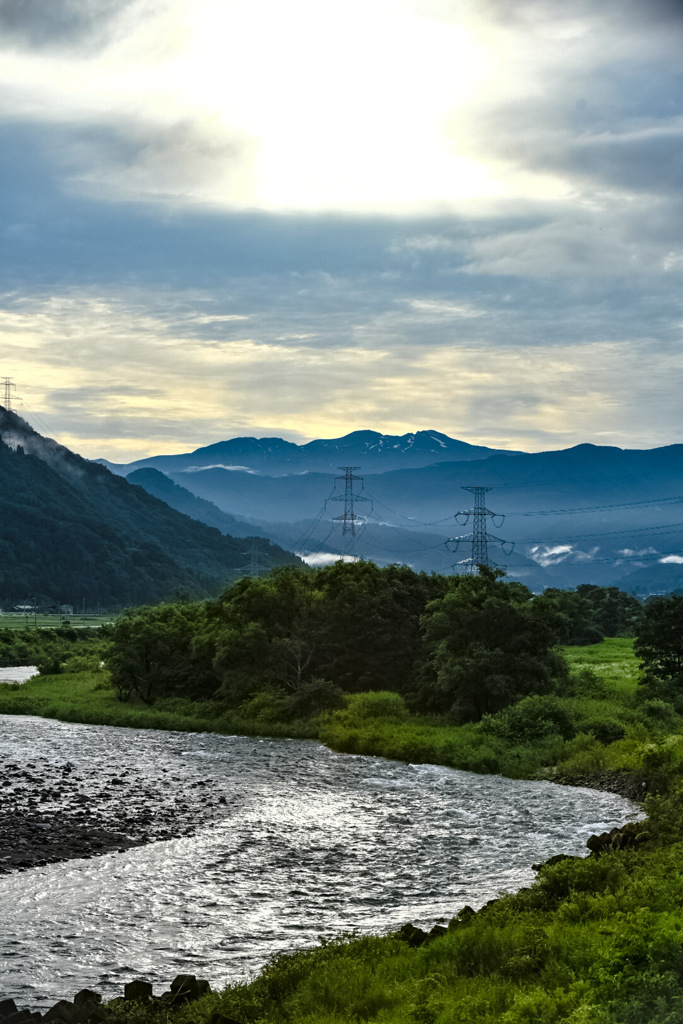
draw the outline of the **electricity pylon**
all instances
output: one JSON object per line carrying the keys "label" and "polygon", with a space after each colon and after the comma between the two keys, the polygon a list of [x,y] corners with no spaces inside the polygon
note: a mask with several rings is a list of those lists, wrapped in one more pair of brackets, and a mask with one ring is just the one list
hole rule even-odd
{"label": "electricity pylon", "polygon": [[[491,518],[494,527],[499,528],[504,521],[504,517],[488,510],[485,504],[485,493],[493,488],[482,486],[463,486],[463,489],[474,494],[474,504],[473,508],[455,514],[456,521],[465,526],[472,517],[472,533],[463,537],[451,538],[445,543],[448,549],[455,552],[461,542],[471,542],[471,557],[453,565],[453,570],[460,566],[470,573],[477,573],[480,566],[500,568],[488,555],[488,542],[500,543],[505,554],[510,555],[514,547],[514,542],[509,542],[487,532],[487,518]],[[500,523],[496,524],[495,519],[500,519]],[[504,549],[509,544],[509,551]],[[454,544],[454,549],[448,546]]]}
{"label": "electricity pylon", "polygon": [[354,492],[354,481],[360,481],[360,492],[363,488],[363,477],[354,475],[354,471],[361,467],[355,466],[337,467],[344,471],[344,476],[335,477],[335,481],[343,479],[345,486],[344,494],[332,495],[327,501],[344,501],[344,511],[341,515],[334,517],[334,521],[343,522],[341,548],[341,557],[350,556],[357,560],[356,531],[356,523],[364,523],[366,518],[355,512],[355,504],[359,502],[367,502],[371,500],[358,492]]}
{"label": "electricity pylon", "polygon": [[249,558],[249,563],[238,570],[247,576],[258,578],[261,574],[269,571],[267,567],[261,564],[261,553],[258,547],[256,539],[252,538],[251,545],[249,552],[244,552]]}
{"label": "electricity pylon", "polygon": [[0,380],[4,389],[4,402],[3,400],[4,408],[8,411],[12,411],[12,390],[16,388],[16,384],[13,383],[12,378],[8,377],[0,378]]}

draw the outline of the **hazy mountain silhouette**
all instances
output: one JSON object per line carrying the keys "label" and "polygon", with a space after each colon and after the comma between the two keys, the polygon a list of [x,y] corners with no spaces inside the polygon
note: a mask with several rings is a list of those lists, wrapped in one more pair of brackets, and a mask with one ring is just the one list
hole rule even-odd
{"label": "hazy mountain silhouette", "polygon": [[[472,554],[467,537],[473,525],[454,513],[471,509],[474,498],[462,487],[487,486],[486,507],[507,517],[497,530],[489,519],[488,532],[512,543],[505,546],[490,543],[490,558],[536,589],[546,586],[572,586],[582,582],[619,583],[644,593],[683,585],[683,566],[660,559],[683,557],[680,540],[683,518],[683,444],[642,451],[583,444],[565,450],[534,453],[503,453],[464,444],[428,429],[398,438],[360,430],[339,439],[316,441],[300,447],[279,439],[234,439],[184,455],[143,460],[162,468],[174,482],[228,515],[246,517],[274,540],[314,559],[342,551],[341,525],[333,521],[343,510],[344,485],[338,466],[357,464],[368,502],[355,505],[355,511],[368,519],[356,537],[358,554],[382,563],[400,561],[428,571],[446,571]],[[231,458],[222,464],[212,459],[219,448]],[[461,540],[446,550],[445,539],[460,536]]]}

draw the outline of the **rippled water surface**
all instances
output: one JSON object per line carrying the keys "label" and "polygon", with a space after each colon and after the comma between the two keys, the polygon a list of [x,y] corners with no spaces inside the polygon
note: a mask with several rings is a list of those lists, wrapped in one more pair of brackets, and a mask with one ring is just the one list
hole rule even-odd
{"label": "rippled water surface", "polygon": [[170,733],[65,724],[30,717],[0,717],[3,759],[28,761],[42,750],[77,765],[98,762],[108,769],[135,763],[154,782],[167,773],[205,784],[226,799],[225,818],[194,835],[102,857],[56,864],[0,877],[0,990],[21,1005],[40,1007],[88,986],[110,997],[121,994],[123,983],[138,975],[154,982],[158,992],[178,973],[194,972],[218,987],[256,970],[274,952],[316,943],[317,937],[347,931],[380,932],[410,921],[427,927],[467,904],[477,907],[503,890],[513,891],[533,880],[532,864],[557,853],[584,854],[586,838],[634,816],[635,807],[621,797],[587,790],[483,776],[432,766],[411,766],[374,758],[336,754],[312,741],[276,740]]}
{"label": "rippled water surface", "polygon": [[21,666],[17,667],[0,667],[0,683],[17,682],[23,683],[37,674],[38,670],[36,666]]}

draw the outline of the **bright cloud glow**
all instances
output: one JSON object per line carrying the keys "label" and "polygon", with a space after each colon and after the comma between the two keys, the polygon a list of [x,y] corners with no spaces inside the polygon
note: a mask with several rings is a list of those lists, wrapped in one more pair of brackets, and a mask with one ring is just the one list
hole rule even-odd
{"label": "bright cloud glow", "polygon": [[377,0],[369,5],[358,0],[292,0],[286,6],[273,0],[251,2],[168,0],[136,3],[107,48],[93,62],[92,55],[9,53],[1,77],[12,92],[12,116],[102,125],[103,114],[118,131],[124,156],[118,162],[90,142],[75,155],[86,162],[73,176],[73,185],[113,197],[171,197],[232,207],[312,210],[411,211],[477,199],[491,200],[516,194],[558,196],[568,192],[559,176],[516,171],[482,151],[476,121],[501,89],[510,97],[533,92],[540,59],[518,61],[504,31],[476,16],[475,7],[435,18],[430,4]]}
{"label": "bright cloud glow", "polygon": [[680,441],[680,376],[683,369],[680,155],[683,130],[680,78],[683,20],[677,4],[536,0],[344,0],[253,0],[92,0],[0,5],[0,314],[1,374],[15,377],[29,415],[34,408],[60,439],[86,454],[121,460],[197,446],[237,434],[277,434],[297,441],[367,427],[398,434],[425,427],[498,448],[560,448],[583,441],[645,448]]}

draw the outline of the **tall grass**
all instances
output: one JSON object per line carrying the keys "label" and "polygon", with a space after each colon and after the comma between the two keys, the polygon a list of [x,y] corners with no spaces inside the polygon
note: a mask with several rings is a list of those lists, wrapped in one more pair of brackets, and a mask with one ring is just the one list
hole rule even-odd
{"label": "tall grass", "polygon": [[311,722],[265,723],[240,717],[227,711],[223,704],[179,698],[160,700],[150,707],[137,699],[123,702],[118,699],[105,671],[94,672],[64,673],[53,676],[37,676],[23,684],[0,685],[0,714],[22,714],[88,724],[189,732],[211,732],[223,734],[308,738],[317,737],[317,723]]}

